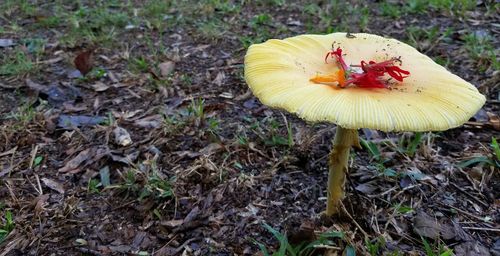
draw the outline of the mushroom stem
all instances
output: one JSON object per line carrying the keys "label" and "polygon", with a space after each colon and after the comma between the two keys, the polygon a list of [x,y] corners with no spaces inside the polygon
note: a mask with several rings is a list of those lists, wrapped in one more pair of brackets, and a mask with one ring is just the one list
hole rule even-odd
{"label": "mushroom stem", "polygon": [[331,216],[338,212],[340,202],[344,197],[344,187],[346,175],[348,174],[348,162],[350,150],[352,146],[360,147],[358,134],[357,130],[346,129],[339,126],[337,128],[332,149],[329,155],[329,168],[327,202],[326,216]]}

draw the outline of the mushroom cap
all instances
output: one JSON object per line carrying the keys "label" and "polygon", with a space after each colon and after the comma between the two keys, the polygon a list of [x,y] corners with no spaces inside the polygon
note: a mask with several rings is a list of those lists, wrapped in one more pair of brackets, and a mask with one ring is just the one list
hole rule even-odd
{"label": "mushroom cap", "polygon": [[[452,73],[412,47],[399,41],[375,35],[360,33],[349,36],[345,33],[334,33],[326,35],[302,35],[281,40],[272,39],[260,44],[251,45],[245,57],[245,80],[254,94],[265,105],[294,113],[303,119],[314,122],[324,121],[331,122],[348,129],[368,128],[384,131],[433,131],[446,130],[463,124],[481,108],[486,99],[474,86]],[[336,71],[338,67],[333,60],[325,64],[325,54],[332,50],[332,43],[343,50],[345,62],[349,65],[359,65],[362,60],[379,62],[398,56],[402,62],[401,68],[410,72],[409,77],[391,89],[383,88],[365,88],[355,87],[339,88],[335,86],[314,83],[309,80],[317,74],[326,75]]]}

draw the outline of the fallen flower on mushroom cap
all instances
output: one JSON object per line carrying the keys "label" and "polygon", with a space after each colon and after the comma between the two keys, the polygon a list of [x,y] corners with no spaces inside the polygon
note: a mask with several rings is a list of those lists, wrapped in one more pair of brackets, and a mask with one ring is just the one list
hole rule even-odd
{"label": "fallen flower on mushroom cap", "polygon": [[293,113],[308,121],[328,121],[338,125],[329,162],[329,176],[327,214],[329,216],[336,212],[340,200],[344,195],[343,189],[350,147],[359,145],[357,129],[362,128],[377,129],[383,131],[437,131],[446,130],[461,125],[477,112],[485,102],[485,98],[474,86],[450,72],[410,46],[396,40],[363,33],[348,37],[346,33],[335,33],[327,35],[303,35],[281,40],[272,39],[267,42],[250,46],[245,57],[245,79],[250,88],[263,104]]}
{"label": "fallen flower on mushroom cap", "polygon": [[331,85],[337,85],[343,88],[351,84],[353,84],[359,87],[368,88],[391,88],[389,84],[389,80],[384,80],[385,73],[392,78],[400,82],[411,73],[402,69],[395,65],[396,62],[401,63],[401,60],[397,58],[393,58],[378,63],[374,61],[361,61],[361,66],[350,65],[353,67],[361,67],[361,72],[357,73],[354,69],[350,68],[345,62],[342,55],[342,50],[339,46],[336,50],[333,50],[326,55],[325,62],[327,61],[330,56],[335,58],[338,63],[338,69],[335,74],[324,76],[317,75],[309,80],[315,83]]}

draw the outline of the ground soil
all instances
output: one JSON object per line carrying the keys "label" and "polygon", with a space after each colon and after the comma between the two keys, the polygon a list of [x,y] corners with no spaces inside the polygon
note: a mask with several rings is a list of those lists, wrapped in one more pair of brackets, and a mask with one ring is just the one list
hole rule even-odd
{"label": "ground soil", "polygon": [[[425,11],[392,16],[383,13],[381,1],[353,1],[341,4],[341,11],[334,5],[320,1],[314,2],[318,9],[306,10],[310,3],[271,1],[237,3],[239,11],[224,10],[217,2],[170,5],[164,15],[188,20],[159,28],[142,19],[134,28],[117,27],[112,40],[105,43],[80,34],[74,43],[60,42],[72,29],[69,18],[49,27],[38,25],[52,15],[55,2],[39,1],[36,13],[26,14],[20,6],[2,15],[0,38],[13,39],[17,45],[0,48],[0,53],[9,56],[18,48],[30,55],[37,68],[24,73],[0,75],[0,227],[6,222],[5,211],[13,213],[15,226],[0,246],[0,255],[206,255],[260,255],[258,241],[274,252],[280,244],[262,224],[267,224],[287,236],[293,244],[308,241],[325,232],[343,232],[343,238],[330,239],[331,245],[320,248],[314,253],[324,255],[340,255],[353,247],[358,255],[370,255],[370,245],[380,247],[371,255],[427,255],[423,239],[435,250],[446,247],[458,255],[500,255],[499,174],[491,144],[492,138],[500,139],[500,99],[499,74],[486,50],[478,57],[472,57],[464,37],[471,33],[490,38],[489,42],[498,59],[500,24],[497,5],[481,1],[472,9],[461,12],[428,7]],[[243,78],[243,61],[247,38],[256,41],[314,32],[323,34],[336,27],[351,32],[367,32],[391,37],[411,43],[413,34],[418,49],[433,58],[442,61],[449,70],[475,85],[488,98],[485,107],[464,126],[438,133],[425,133],[414,154],[406,152],[400,138],[414,139],[414,133],[390,134],[365,129],[359,131],[362,138],[375,143],[386,161],[380,164],[365,148],[353,150],[343,212],[331,219],[320,218],[325,206],[328,154],[336,125],[307,123],[292,115],[263,106],[250,92]],[[76,71],[74,60],[80,53],[92,49],[93,61],[84,60],[93,69],[85,78],[72,76]],[[46,43],[37,58],[22,41],[29,38],[41,38]],[[116,141],[116,127],[122,127],[133,143]],[[459,164],[476,157],[489,160],[463,167]],[[76,4],[62,3],[65,13],[76,13]],[[409,27],[428,32],[437,27],[437,37],[421,32],[409,33]],[[352,12],[356,8],[367,11],[368,22],[361,24],[361,12]],[[142,10],[148,5],[138,1],[126,8]],[[167,71],[159,67],[160,63],[175,64],[174,70]],[[202,26],[218,21],[215,32]],[[394,0],[393,5],[402,10],[405,5]],[[97,76],[95,70],[103,70],[107,75]],[[65,117],[81,118],[71,121],[60,121]],[[187,18],[197,14],[199,20],[192,21]],[[96,5],[82,3],[89,8]]]}

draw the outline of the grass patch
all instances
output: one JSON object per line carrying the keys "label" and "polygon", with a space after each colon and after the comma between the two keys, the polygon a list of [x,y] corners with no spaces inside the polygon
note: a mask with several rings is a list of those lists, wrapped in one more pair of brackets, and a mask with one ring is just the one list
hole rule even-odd
{"label": "grass patch", "polygon": [[422,241],[426,255],[429,256],[450,256],[454,255],[452,249],[446,248],[447,247],[439,242],[437,242],[431,245],[426,239],[422,237]]}
{"label": "grass patch", "polygon": [[126,5],[118,5],[111,2],[106,2],[106,4],[101,4],[93,7],[81,5],[78,9],[63,16],[62,19],[66,21],[67,25],[67,32],[60,38],[61,44],[71,47],[81,44],[85,42],[95,45],[110,45],[117,40],[117,36],[124,30],[127,25],[136,23],[134,17],[130,15],[130,11]]}
{"label": "grass patch", "polygon": [[401,9],[398,5],[392,4],[388,2],[383,2],[380,6],[381,14],[384,16],[392,18],[400,18],[401,16]]}
{"label": "grass patch", "polygon": [[463,161],[459,163],[458,162],[458,167],[464,168],[475,165],[485,165],[490,166],[494,168],[500,168],[500,146],[497,141],[496,137],[492,137],[491,143],[490,145],[492,153],[491,155],[485,156],[477,156]]}
{"label": "grass patch", "polygon": [[479,68],[483,71],[491,67],[495,70],[500,70],[500,62],[497,57],[498,52],[493,45],[492,39],[488,36],[479,36],[473,32],[468,34],[463,38],[465,42],[464,46],[470,58],[474,60],[477,64]]}
{"label": "grass patch", "polygon": [[11,212],[7,210],[8,211],[5,211],[2,219],[2,223],[0,226],[0,244],[4,242],[9,233],[14,229],[15,225],[13,218],[13,216]]}
{"label": "grass patch", "polygon": [[226,23],[218,19],[211,19],[211,20],[204,22],[199,22],[197,28],[198,35],[199,35],[205,39],[211,41],[215,41],[220,40],[224,38],[226,34],[225,32],[228,31],[229,25]]}
{"label": "grass patch", "polygon": [[[288,256],[286,255],[295,256],[308,256],[315,255],[316,247],[319,245],[334,246],[335,244],[333,240],[338,239],[343,239],[344,235],[342,232],[332,231],[327,232],[319,235],[317,239],[311,242],[304,242],[296,245],[292,245],[288,240],[286,236],[267,224],[263,223],[263,227],[275,237],[279,242],[279,246],[278,250],[271,254],[270,254],[268,250],[264,244],[254,240],[254,242],[259,248],[263,256]],[[348,246],[347,248],[353,248]]]}
{"label": "grass patch", "polygon": [[33,62],[31,57],[24,51],[17,47],[15,50],[0,57],[3,64],[0,65],[0,76],[16,76],[25,75],[33,72],[37,69],[37,65]]}
{"label": "grass patch", "polygon": [[146,72],[149,70],[150,66],[149,62],[143,57],[136,57],[138,58],[134,58],[130,59],[129,68],[131,70],[136,73]]}
{"label": "grass patch", "polygon": [[[117,170],[121,180],[122,181],[113,186],[109,176],[109,169],[106,167],[100,170],[100,182],[98,181],[93,182],[92,186],[97,189],[93,191],[99,193],[99,187],[102,186],[107,189],[116,189],[126,194],[125,198],[134,197],[139,201],[150,199],[156,201],[162,201],[173,198],[175,197],[174,190],[175,176],[167,177],[158,167],[155,159],[150,160],[135,164],[123,173]],[[92,187],[88,190],[91,192]]]}
{"label": "grass patch", "polygon": [[[259,121],[248,118],[244,120],[249,124],[244,128],[250,131],[257,136],[258,140],[265,145],[273,147],[281,147],[279,146],[291,147],[294,145],[293,132],[289,123],[285,119],[283,124],[274,118],[272,117],[267,117]],[[248,137],[245,132],[245,137],[239,137],[240,144],[245,145],[250,142]],[[284,129],[286,132],[285,134]]]}
{"label": "grass patch", "polygon": [[266,13],[262,13],[254,16],[248,23],[248,25],[251,29],[252,33],[239,37],[239,39],[244,48],[248,48],[251,44],[260,43],[270,38],[271,34],[269,30],[269,27],[272,22],[272,16]]}
{"label": "grass patch", "polygon": [[28,103],[26,103],[22,105],[14,112],[12,112],[4,117],[7,119],[13,119],[18,122],[23,123],[21,124],[26,125],[32,121],[35,117],[36,113],[34,108]]}
{"label": "grass patch", "polygon": [[0,14],[4,17],[6,16],[10,16],[15,13],[18,15],[14,18],[19,19],[35,15],[37,11],[37,7],[29,1],[27,0],[5,0],[1,5],[0,3],[0,8],[4,14]]}
{"label": "grass patch", "polygon": [[464,15],[466,11],[472,10],[476,7],[477,1],[473,0],[410,0],[406,1],[406,5],[404,8],[404,10],[410,13],[422,14],[427,12],[429,7],[436,11],[446,12],[454,14]]}
{"label": "grass patch", "polygon": [[126,192],[127,196],[133,196],[137,198],[137,200],[141,201],[147,198],[158,200],[174,197],[173,183],[176,181],[174,177],[168,179],[161,174],[155,170],[148,170],[145,172],[134,168],[127,170],[123,176],[122,174],[123,183],[116,185],[108,186],[111,188],[117,188]]}

